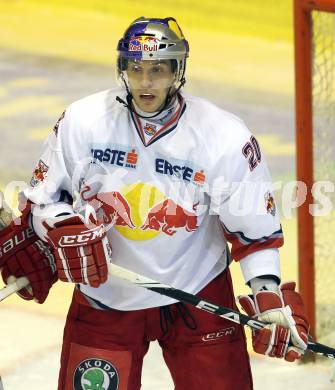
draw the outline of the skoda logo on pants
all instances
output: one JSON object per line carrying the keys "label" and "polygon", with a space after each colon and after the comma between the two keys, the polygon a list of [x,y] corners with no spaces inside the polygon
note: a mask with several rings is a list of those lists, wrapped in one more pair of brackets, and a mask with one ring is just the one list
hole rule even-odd
{"label": "skoda logo on pants", "polygon": [[105,360],[94,358],[83,360],[78,366],[77,366],[74,373],[73,382],[73,390],[117,390],[119,385],[119,380],[118,373],[116,369],[111,362]]}

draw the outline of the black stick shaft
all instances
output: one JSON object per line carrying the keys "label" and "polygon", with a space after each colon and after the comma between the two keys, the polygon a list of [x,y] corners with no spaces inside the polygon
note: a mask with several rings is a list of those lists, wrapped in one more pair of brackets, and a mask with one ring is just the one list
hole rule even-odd
{"label": "black stick shaft", "polygon": [[[168,285],[163,284],[116,265],[110,263],[109,270],[110,275],[115,276],[162,295],[167,296],[181,302],[192,305],[197,308],[219,316],[226,319],[239,324],[248,326],[253,329],[263,329],[267,324],[261,321],[255,320],[248,316],[228,308],[220,306],[216,304],[201,298],[196,295],[188,293],[182,290],[174,288]],[[319,343],[309,341],[306,349],[332,359],[335,359],[335,349]]]}

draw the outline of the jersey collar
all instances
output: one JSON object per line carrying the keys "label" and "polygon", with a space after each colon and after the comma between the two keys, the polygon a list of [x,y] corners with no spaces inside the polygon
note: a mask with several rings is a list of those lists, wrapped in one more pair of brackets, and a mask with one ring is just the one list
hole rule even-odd
{"label": "jersey collar", "polygon": [[185,100],[179,93],[174,104],[178,104],[178,108],[170,118],[167,111],[171,109],[171,107],[167,109],[160,114],[160,118],[164,118],[165,115],[167,115],[167,122],[163,124],[161,128],[147,141],[144,132],[143,125],[144,121],[147,123],[150,122],[157,127],[157,120],[153,120],[154,118],[150,120],[145,120],[139,117],[135,111],[129,110],[133,123],[138,134],[144,146],[148,146],[160,139],[171,132],[177,127],[179,119],[185,111],[186,107]]}

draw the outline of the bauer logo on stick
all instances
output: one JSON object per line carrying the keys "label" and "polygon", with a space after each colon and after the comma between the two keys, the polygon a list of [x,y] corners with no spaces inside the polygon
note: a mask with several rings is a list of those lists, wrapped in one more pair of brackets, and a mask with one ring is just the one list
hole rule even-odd
{"label": "bauer logo on stick", "polygon": [[111,362],[101,359],[93,358],[91,359],[87,359],[81,362],[76,368],[74,373],[73,382],[73,389],[84,390],[117,390],[119,387],[119,380],[118,373],[116,369]]}

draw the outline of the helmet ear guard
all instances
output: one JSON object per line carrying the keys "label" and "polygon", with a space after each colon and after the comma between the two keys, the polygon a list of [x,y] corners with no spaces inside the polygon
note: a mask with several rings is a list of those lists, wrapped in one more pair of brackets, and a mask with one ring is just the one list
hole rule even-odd
{"label": "helmet ear guard", "polygon": [[173,59],[171,61],[171,69],[172,73],[176,73],[178,69],[178,65],[177,60]]}
{"label": "helmet ear guard", "polygon": [[120,56],[117,59],[117,67],[119,71],[123,71],[127,70],[128,64],[128,59],[124,57]]}

